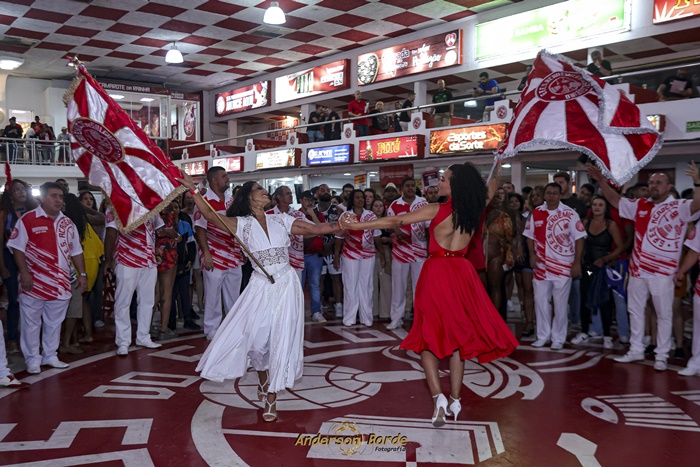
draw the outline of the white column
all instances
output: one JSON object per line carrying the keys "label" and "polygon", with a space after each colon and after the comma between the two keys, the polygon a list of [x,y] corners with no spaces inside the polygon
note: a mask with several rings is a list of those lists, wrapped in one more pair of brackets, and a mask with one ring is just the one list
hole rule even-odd
{"label": "white column", "polygon": [[[311,112],[315,111],[315,104],[302,104],[301,107],[301,113],[300,124],[306,124],[310,123],[309,117]],[[307,128],[300,128],[297,132],[303,133],[307,133]]]}
{"label": "white column", "polygon": [[427,95],[427,81],[416,81],[414,84],[414,90],[416,97],[414,102],[414,106],[424,105],[430,102]]}
{"label": "white column", "polygon": [[526,185],[525,176],[525,167],[522,161],[511,159],[507,159],[503,162],[512,164],[510,170],[511,172],[511,181],[513,184],[516,192],[519,193],[522,191],[522,187]]}

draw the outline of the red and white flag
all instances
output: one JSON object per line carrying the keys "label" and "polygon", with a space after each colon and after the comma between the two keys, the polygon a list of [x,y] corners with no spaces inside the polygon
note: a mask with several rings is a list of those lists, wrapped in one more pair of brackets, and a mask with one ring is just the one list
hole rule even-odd
{"label": "red and white flag", "polygon": [[82,63],[74,80],[64,98],[67,109],[68,131],[70,135],[72,155],[78,166],[87,177],[90,184],[97,186],[110,198],[119,228],[126,232],[136,228],[159,211],[187,189],[174,179],[180,176],[179,170],[153,141],[145,134],[87,71]]}
{"label": "red and white flag", "polygon": [[505,137],[496,152],[496,160],[515,156],[520,150],[550,148],[569,149],[582,152],[589,156],[609,179],[620,185],[624,184],[655,156],[662,144],[662,137],[636,105],[629,100],[620,90],[573,64],[565,57],[541,51],[535,61]]}

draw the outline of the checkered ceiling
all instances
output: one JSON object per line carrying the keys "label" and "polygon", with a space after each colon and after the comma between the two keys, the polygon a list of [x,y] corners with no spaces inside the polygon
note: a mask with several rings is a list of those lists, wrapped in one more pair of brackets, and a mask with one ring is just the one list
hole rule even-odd
{"label": "checkered ceiling", "polygon": [[[26,63],[12,74],[42,78],[68,78],[72,74],[63,57],[67,54],[79,54],[79,58],[89,64],[89,70],[96,76],[158,84],[185,91],[205,90],[264,74],[378,41],[472,15],[479,11],[521,1],[511,0],[278,0],[287,20],[282,27],[262,25],[262,17],[271,0],[118,0],[11,0],[0,5],[0,51],[23,55]],[[164,57],[173,41],[186,58],[183,64],[165,64]]]}

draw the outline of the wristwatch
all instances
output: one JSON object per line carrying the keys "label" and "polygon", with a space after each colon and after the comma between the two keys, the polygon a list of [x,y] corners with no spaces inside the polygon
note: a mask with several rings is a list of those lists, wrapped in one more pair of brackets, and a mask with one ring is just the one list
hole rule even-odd
{"label": "wristwatch", "polygon": [[80,273],[79,275],[82,277],[87,277],[87,273]]}

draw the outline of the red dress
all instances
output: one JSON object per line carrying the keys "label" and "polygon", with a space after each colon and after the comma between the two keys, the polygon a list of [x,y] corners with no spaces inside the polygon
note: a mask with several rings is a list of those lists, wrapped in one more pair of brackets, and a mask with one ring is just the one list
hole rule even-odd
{"label": "red dress", "polygon": [[408,335],[401,344],[401,348],[419,353],[427,349],[440,358],[444,358],[452,355],[458,349],[463,360],[478,358],[479,363],[483,363],[507,356],[518,346],[518,342],[491,302],[473,266],[465,257],[468,247],[456,252],[445,250],[435,241],[434,228],[451,215],[451,202],[441,204],[438,213],[430,225],[429,257],[424,264],[416,288],[414,306],[414,323]]}

